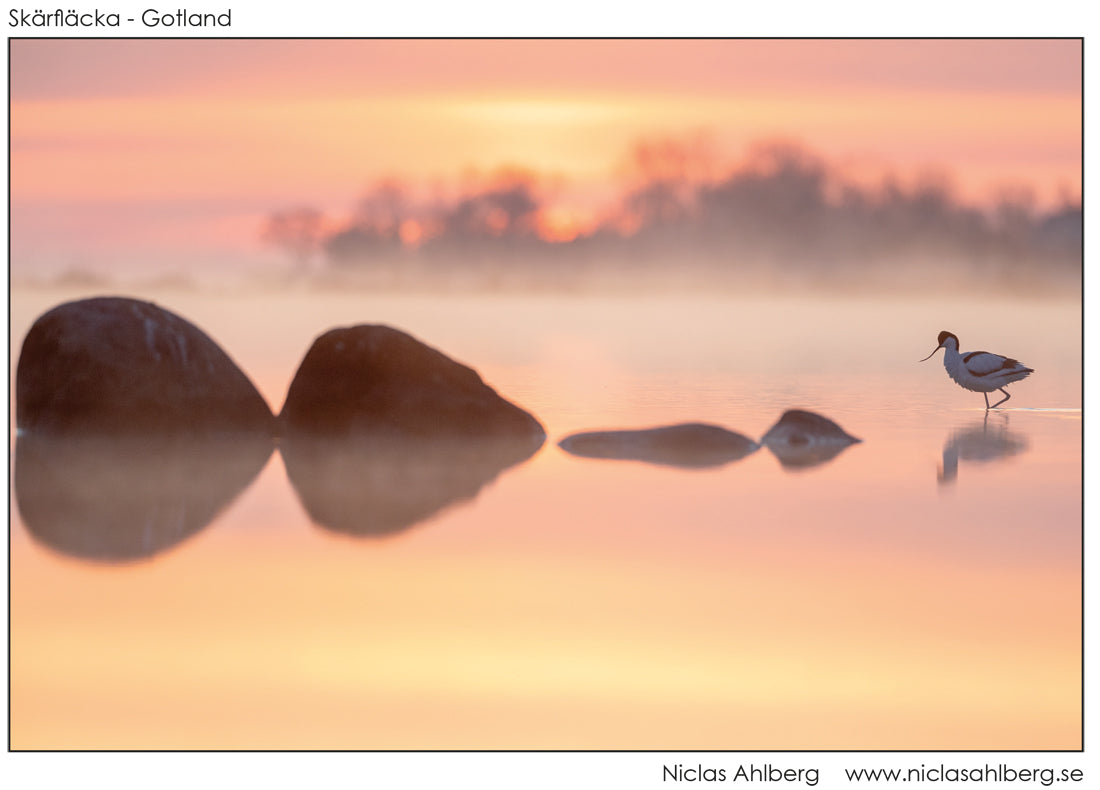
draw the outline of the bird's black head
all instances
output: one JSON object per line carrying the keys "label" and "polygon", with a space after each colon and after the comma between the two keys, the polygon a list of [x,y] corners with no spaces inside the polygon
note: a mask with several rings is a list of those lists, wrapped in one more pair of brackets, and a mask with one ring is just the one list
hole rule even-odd
{"label": "bird's black head", "polygon": [[921,360],[922,362],[930,359],[935,352],[944,347],[944,345],[949,338],[955,340],[956,351],[958,348],[958,338],[953,333],[946,331],[941,331],[938,336],[938,344],[931,354]]}

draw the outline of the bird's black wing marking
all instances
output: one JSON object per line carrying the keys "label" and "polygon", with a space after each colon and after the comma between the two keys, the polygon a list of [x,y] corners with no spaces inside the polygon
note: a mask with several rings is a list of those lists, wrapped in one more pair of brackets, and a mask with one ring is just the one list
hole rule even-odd
{"label": "bird's black wing marking", "polygon": [[[984,371],[975,371],[967,367],[968,372],[975,377],[983,377],[998,373],[1002,373],[1019,365],[1017,360],[1010,358],[1002,358],[1000,366]],[[998,356],[985,352],[980,351],[967,353],[963,358],[964,364],[968,362],[973,358],[980,355],[985,355],[993,357]]]}
{"label": "bird's black wing marking", "polygon": [[1014,369],[1005,369],[995,372],[1004,377],[1022,375],[1023,378],[1034,372],[1034,369],[1023,367],[1012,368]]}

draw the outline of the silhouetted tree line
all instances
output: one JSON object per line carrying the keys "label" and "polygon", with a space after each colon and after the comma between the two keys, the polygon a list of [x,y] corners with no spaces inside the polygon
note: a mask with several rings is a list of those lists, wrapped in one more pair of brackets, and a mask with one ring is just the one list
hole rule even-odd
{"label": "silhouetted tree line", "polygon": [[671,265],[730,275],[753,273],[814,281],[876,279],[920,269],[980,277],[1009,286],[1051,281],[1051,274],[1070,286],[1080,282],[1083,221],[1079,203],[1040,212],[1027,192],[1006,193],[996,207],[984,210],[960,203],[946,178],[927,178],[909,187],[892,178],[874,186],[857,185],[801,146],[774,142],[757,146],[744,164],[715,179],[709,152],[699,145],[665,140],[638,146],[633,155],[633,183],[613,211],[583,232],[560,238],[542,221],[548,205],[535,175],[514,171],[450,197],[415,202],[403,184],[388,180],[370,191],[344,223],[325,223],[314,209],[300,209],[271,216],[264,237],[286,248],[299,261],[316,254],[329,266],[349,270],[385,269],[399,264],[426,273],[459,268],[529,274],[555,272],[565,276],[606,268],[626,274],[646,272]]}

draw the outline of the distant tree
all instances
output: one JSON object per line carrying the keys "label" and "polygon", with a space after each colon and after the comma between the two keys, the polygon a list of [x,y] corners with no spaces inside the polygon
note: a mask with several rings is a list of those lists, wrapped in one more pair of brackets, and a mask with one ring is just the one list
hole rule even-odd
{"label": "distant tree", "polygon": [[321,212],[309,207],[298,207],[275,213],[268,218],[261,232],[261,238],[264,242],[280,248],[289,253],[295,265],[301,269],[307,267],[312,257],[320,250],[324,235],[324,218]]}
{"label": "distant tree", "polygon": [[534,177],[523,170],[504,170],[492,177],[489,182],[469,189],[452,205],[446,208],[441,214],[442,241],[464,242],[474,240],[534,237],[537,227],[537,215],[541,204],[535,193]]}
{"label": "distant tree", "polygon": [[1042,217],[1035,230],[1036,242],[1048,255],[1060,258],[1069,266],[1080,267],[1083,248],[1083,207],[1079,204],[1064,204]]}
{"label": "distant tree", "polygon": [[689,219],[694,209],[698,189],[714,177],[715,159],[710,141],[703,133],[682,138],[666,137],[639,141],[633,148],[627,168],[627,176],[637,184],[626,195],[622,203],[622,213],[629,223],[643,228],[672,225]]}
{"label": "distant tree", "polygon": [[682,137],[666,137],[641,140],[633,148],[628,166],[628,174],[640,177],[645,183],[668,182],[704,181],[713,176],[716,167],[713,144],[709,137],[702,133]]}
{"label": "distant tree", "polygon": [[402,246],[401,228],[413,216],[405,185],[393,178],[380,180],[359,199],[349,222],[331,230],[322,243],[323,251],[331,263],[338,265],[358,265],[384,258],[389,258],[401,252]]}
{"label": "distant tree", "polygon": [[375,237],[380,240],[398,240],[401,225],[411,214],[406,188],[396,179],[384,179],[378,183],[359,200],[353,218],[353,227],[361,231],[366,235]]}

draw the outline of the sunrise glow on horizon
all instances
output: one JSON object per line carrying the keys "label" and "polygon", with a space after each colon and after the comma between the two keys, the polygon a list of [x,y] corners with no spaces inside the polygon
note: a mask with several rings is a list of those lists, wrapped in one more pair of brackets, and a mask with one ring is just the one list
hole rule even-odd
{"label": "sunrise glow on horizon", "polygon": [[[537,231],[546,240],[569,240],[593,225],[631,182],[631,155],[640,141],[704,138],[717,175],[744,161],[755,144],[780,139],[802,146],[847,177],[871,183],[892,175],[907,183],[931,174],[948,179],[961,201],[988,206],[1007,190],[1029,192],[1044,207],[1081,201],[1081,42],[1076,40],[807,40],[335,40],[21,40],[11,42],[11,190],[13,271],[25,274],[42,266],[107,268],[133,260],[238,259],[263,253],[258,231],[267,215],[291,206],[311,206],[331,217],[346,217],[373,183],[392,178],[419,192],[446,192],[510,168],[528,172],[548,197]],[[428,231],[411,225],[404,232],[414,242]]]}

